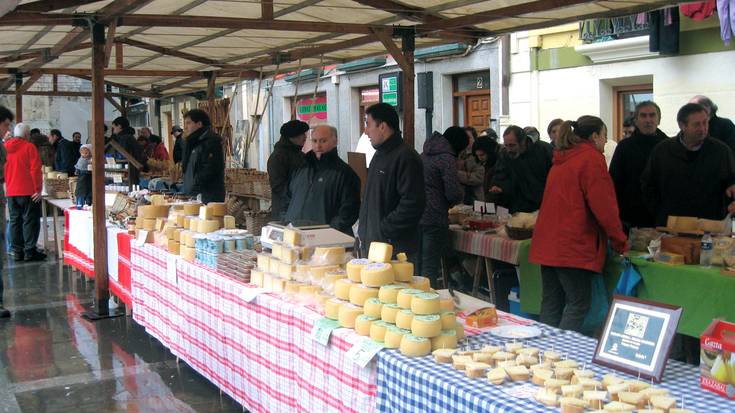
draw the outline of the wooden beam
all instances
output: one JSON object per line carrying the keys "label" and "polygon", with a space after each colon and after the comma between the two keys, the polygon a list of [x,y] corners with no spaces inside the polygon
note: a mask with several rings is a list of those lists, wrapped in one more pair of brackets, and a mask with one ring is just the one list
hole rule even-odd
{"label": "wooden beam", "polygon": [[426,9],[403,4],[390,0],[352,0],[360,4],[368,6],[385,12],[394,14],[411,21],[427,23],[439,20],[443,20],[443,18],[429,13]]}
{"label": "wooden beam", "polygon": [[105,198],[105,174],[103,166],[105,161],[104,112],[104,96],[105,92],[104,77],[105,49],[105,27],[100,24],[95,24],[92,29],[93,46],[92,53],[92,121],[93,160],[92,187],[93,236],[94,248],[93,253],[95,262],[99,264],[94,266],[95,286],[95,295],[94,312],[101,316],[109,315],[109,294],[107,265],[102,264],[107,262],[107,240]]}
{"label": "wooden beam", "polygon": [[105,52],[104,68],[109,68],[109,63],[111,56],[112,48],[115,43],[114,43],[116,28],[117,26],[116,21],[113,21],[108,28],[107,36],[106,41],[104,52]]}
{"label": "wooden beam", "polygon": [[322,0],[306,0],[301,2],[284,8],[274,13],[274,18],[282,17],[282,16],[298,11],[302,9],[316,4]]}
{"label": "wooden beam", "polygon": [[76,46],[84,40],[88,35],[85,29],[75,27],[63,37],[64,38],[51,48],[48,53],[36,58],[31,61],[26,63],[19,68],[20,71],[25,71],[39,67],[57,58],[69,48]]}
{"label": "wooden beam", "polygon": [[[91,92],[60,91],[54,91],[52,90],[48,91],[44,91],[34,90],[32,91],[27,91],[22,95],[27,96],[38,96],[61,97],[91,97]],[[130,96],[143,97],[155,97],[153,96],[147,96],[133,95],[129,93],[123,93],[114,92],[110,93],[106,93],[111,97],[126,97]],[[7,91],[0,92],[0,95],[15,95],[15,90]],[[154,96],[159,97],[160,95]]]}
{"label": "wooden beam", "polygon": [[25,94],[28,89],[34,85],[41,77],[43,75],[39,74],[33,74],[19,87],[21,88],[16,88],[16,93],[23,94]]}
{"label": "wooden beam", "polygon": [[[203,72],[195,71],[159,70],[142,70],[120,69],[104,69],[105,76],[118,77],[153,77],[157,76],[172,77],[181,77],[204,76]],[[91,76],[91,71],[88,69],[62,68],[41,68],[20,72],[34,74],[34,73],[63,75],[72,76]],[[16,72],[16,69],[4,68],[0,68],[0,73],[7,73]]]}
{"label": "wooden beam", "polygon": [[375,29],[374,32],[375,38],[381,42],[394,59],[401,69],[405,72],[413,69],[413,62],[411,61],[410,63],[398,47],[394,42],[392,38],[391,32],[384,30],[379,30]]}
{"label": "wooden beam", "polygon": [[53,92],[58,92],[58,75],[52,75],[52,86]]}
{"label": "wooden beam", "polygon": [[35,58],[42,56],[43,52],[31,52],[27,53],[20,54],[12,55],[0,58],[0,64],[9,63]]}
{"label": "wooden beam", "polygon": [[115,51],[116,63],[115,68],[118,69],[123,69],[124,65],[123,64],[124,57],[123,50],[123,44],[121,43],[115,43]]}
{"label": "wooden beam", "polygon": [[[163,55],[167,55],[204,64],[217,67],[226,67],[227,65],[216,60],[184,52],[171,48],[164,47],[128,38],[122,38],[117,40],[118,42],[143,49],[153,51]],[[230,65],[229,69],[236,69],[235,65]]]}
{"label": "wooden beam", "polygon": [[8,90],[11,86],[15,84],[15,78],[16,77],[12,76],[8,78],[7,78],[1,83],[0,84],[0,93],[2,93]]}
{"label": "wooden beam", "polygon": [[97,2],[100,0],[40,0],[38,1],[18,5],[15,9],[15,11],[28,12],[49,12],[59,10],[70,7],[76,7]]}
{"label": "wooden beam", "polygon": [[160,86],[156,86],[152,89],[157,92],[161,92],[167,90],[173,89],[193,82],[199,80],[201,80],[201,76],[195,76],[186,78],[173,82]]}
{"label": "wooden beam", "polygon": [[21,123],[23,119],[23,108],[22,93],[19,93],[19,90],[22,86],[22,74],[15,74],[15,85],[16,89],[15,94],[15,103],[16,115],[15,117],[16,123]]}
{"label": "wooden beam", "polygon": [[274,13],[273,0],[261,0],[261,18],[265,20],[273,20],[274,18]]}
{"label": "wooden beam", "polygon": [[122,115],[125,111],[125,108],[112,97],[111,93],[106,93],[105,95],[105,99],[108,100]]}

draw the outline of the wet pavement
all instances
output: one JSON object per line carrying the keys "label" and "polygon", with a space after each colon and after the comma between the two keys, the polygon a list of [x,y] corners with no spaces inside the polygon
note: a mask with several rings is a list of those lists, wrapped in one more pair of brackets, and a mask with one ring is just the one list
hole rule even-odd
{"label": "wet pavement", "polygon": [[45,263],[12,264],[2,273],[5,284],[5,305],[12,313],[11,319],[0,319],[0,412],[51,412],[77,413],[96,412],[242,412],[243,408],[182,362],[178,363],[172,354],[129,317],[121,317],[91,322],[80,317],[91,303],[95,285],[83,275],[49,258]]}

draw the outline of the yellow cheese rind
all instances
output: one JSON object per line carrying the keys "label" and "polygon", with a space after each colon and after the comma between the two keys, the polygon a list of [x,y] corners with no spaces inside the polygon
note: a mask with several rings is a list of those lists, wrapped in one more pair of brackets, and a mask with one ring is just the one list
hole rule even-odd
{"label": "yellow cheese rind", "polygon": [[353,285],[358,285],[348,279],[340,279],[335,281],[334,288],[334,294],[337,298],[348,301],[350,298],[350,291]]}
{"label": "yellow cheese rind", "polygon": [[355,330],[359,335],[364,336],[369,336],[372,323],[378,319],[373,317],[362,314],[356,318],[355,326]]}
{"label": "yellow cheese rind", "polygon": [[223,221],[223,227],[226,229],[235,229],[236,227],[236,220],[234,216],[229,215],[225,215]]}
{"label": "yellow cheese rind", "polygon": [[381,314],[382,308],[384,304],[377,298],[370,298],[365,301],[363,308],[364,310],[364,314],[372,317],[381,318]]}
{"label": "yellow cheese rind", "polygon": [[379,292],[377,288],[368,287],[362,284],[358,284],[354,283],[350,288],[349,295],[349,300],[352,304],[360,306],[364,306],[367,299],[377,297]]}
{"label": "yellow cheese rind", "polygon": [[180,254],[184,260],[191,262],[195,262],[196,252],[195,248],[191,247],[183,246],[185,247],[180,247]]}
{"label": "yellow cheese rind", "polygon": [[146,205],[144,206],[139,206],[137,211],[137,215],[146,218],[164,218],[168,216],[170,207],[167,205]]}
{"label": "yellow cheese rind", "polygon": [[368,259],[373,262],[380,263],[390,263],[393,252],[393,248],[392,245],[386,243],[376,242],[371,242],[368,253]]}
{"label": "yellow cheese rind", "polygon": [[442,327],[440,316],[436,315],[415,315],[412,321],[411,328],[412,334],[418,337],[432,338],[441,335]]}
{"label": "yellow cheese rind", "polygon": [[412,334],[405,334],[402,338],[400,346],[400,351],[404,356],[413,357],[418,357],[425,356],[431,353],[431,341],[426,338],[416,336]]}
{"label": "yellow cheese rind", "polygon": [[179,255],[180,247],[180,243],[173,240],[168,240],[168,243],[167,248],[168,252],[175,255]]}
{"label": "yellow cheese rind", "polygon": [[384,337],[384,343],[385,347],[391,349],[395,349],[399,348],[402,339],[404,335],[412,333],[409,330],[401,329],[395,326],[389,326],[386,331]]}
{"label": "yellow cheese rind", "polygon": [[440,335],[435,337],[431,338],[432,347],[432,351],[442,348],[447,348],[452,349],[457,348],[457,342],[458,342],[455,330],[443,330]]}
{"label": "yellow cheese rind", "polygon": [[349,279],[355,282],[362,282],[361,277],[361,272],[363,268],[367,266],[370,262],[366,259],[353,259],[346,264],[345,268],[347,275]]}
{"label": "yellow cheese rind", "polygon": [[147,231],[154,231],[155,229],[156,219],[154,218],[144,218],[143,223],[143,229]]}
{"label": "yellow cheese rind", "polygon": [[370,335],[371,339],[379,342],[383,342],[385,334],[389,325],[389,324],[379,320],[372,323],[370,330]]}
{"label": "yellow cheese rind", "polygon": [[361,280],[363,284],[372,287],[381,287],[385,285],[392,284],[395,280],[395,274],[390,264],[382,263],[373,263],[362,268],[361,275]]}
{"label": "yellow cheese rind", "polygon": [[421,290],[406,288],[401,290],[400,290],[397,296],[397,302],[398,306],[404,309],[411,309],[411,305],[414,295],[422,293]]}
{"label": "yellow cheese rind", "polygon": [[222,202],[211,202],[206,205],[212,210],[212,212],[213,216],[218,217],[222,217],[226,215],[227,210],[226,203]]}
{"label": "yellow cheese rind", "polygon": [[342,300],[335,298],[325,301],[325,317],[329,318],[333,320],[338,320],[339,312],[339,308],[347,302]]}
{"label": "yellow cheese rind", "polygon": [[380,301],[384,303],[393,304],[397,303],[397,297],[400,290],[404,288],[403,286],[395,284],[391,284],[389,285],[385,285],[381,287],[379,292],[379,296]]}
{"label": "yellow cheese rind", "polygon": [[184,214],[189,216],[194,215],[198,215],[199,213],[201,204],[197,203],[188,203],[183,205],[183,208]]}
{"label": "yellow cheese rind", "polygon": [[344,303],[339,308],[338,317],[338,321],[341,327],[350,328],[354,329],[357,316],[361,315],[363,311],[362,307],[356,306],[350,303]]}
{"label": "yellow cheese rind", "polygon": [[410,330],[412,321],[413,321],[414,315],[409,309],[403,309],[396,314],[396,319],[395,323],[399,328],[404,329]]}
{"label": "yellow cheese rind", "polygon": [[254,270],[251,270],[250,279],[250,283],[253,284],[257,285],[258,287],[262,287],[263,285],[263,272],[264,271],[252,269]]}
{"label": "yellow cheese rind", "polygon": [[297,246],[301,245],[301,231],[291,228],[284,229],[283,237],[284,243],[293,246]]}
{"label": "yellow cheese rind", "polygon": [[395,324],[396,320],[397,313],[401,310],[396,304],[389,304],[385,303],[381,310],[381,317],[382,321],[389,323]]}
{"label": "yellow cheese rind", "polygon": [[441,313],[442,331],[455,329],[457,324],[456,319],[456,314],[450,311],[446,311]]}
{"label": "yellow cheese rind", "polygon": [[441,308],[440,306],[439,295],[435,293],[422,293],[420,294],[415,294],[411,302],[411,311],[415,314],[420,315],[424,315],[435,314],[440,313]]}
{"label": "yellow cheese rind", "polygon": [[345,247],[317,247],[314,251],[312,258],[312,263],[316,265],[340,265],[344,264],[345,254]]}
{"label": "yellow cheese rind", "polygon": [[218,220],[212,219],[207,220],[200,220],[198,223],[198,232],[203,233],[208,233],[216,231],[220,229],[220,224]]}
{"label": "yellow cheese rind", "polygon": [[199,214],[198,215],[200,220],[210,220],[214,218],[213,210],[211,207],[207,206],[201,206],[199,210]]}
{"label": "yellow cheese rind", "polygon": [[396,261],[392,261],[391,264],[394,269],[396,280],[398,282],[405,282],[409,283],[413,280],[414,268],[413,263],[407,262]]}
{"label": "yellow cheese rind", "polygon": [[409,284],[411,289],[412,288],[417,289],[428,292],[431,288],[430,284],[430,280],[426,277],[418,276],[414,276],[410,282]]}

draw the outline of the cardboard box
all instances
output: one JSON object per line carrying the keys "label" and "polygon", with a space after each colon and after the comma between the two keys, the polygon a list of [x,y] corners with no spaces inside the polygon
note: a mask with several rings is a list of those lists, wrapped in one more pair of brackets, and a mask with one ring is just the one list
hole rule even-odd
{"label": "cardboard box", "polygon": [[729,399],[735,400],[735,353],[735,324],[720,320],[713,320],[700,338],[701,345],[700,364],[700,384],[702,388],[711,391]]}

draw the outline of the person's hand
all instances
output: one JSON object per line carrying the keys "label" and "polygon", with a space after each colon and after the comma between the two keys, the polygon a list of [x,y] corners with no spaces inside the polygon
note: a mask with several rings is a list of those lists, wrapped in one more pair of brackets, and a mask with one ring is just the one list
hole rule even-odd
{"label": "person's hand", "polygon": [[729,198],[735,198],[735,185],[732,185],[726,189],[726,194],[728,197]]}
{"label": "person's hand", "polygon": [[730,215],[735,215],[735,202],[731,202],[728,206],[728,213],[732,214]]}
{"label": "person's hand", "polygon": [[489,192],[495,194],[499,194],[503,192],[503,191],[500,187],[496,186],[492,186],[489,190]]}
{"label": "person's hand", "polygon": [[41,193],[33,193],[31,197],[33,202],[38,202],[40,201],[42,197]]}

